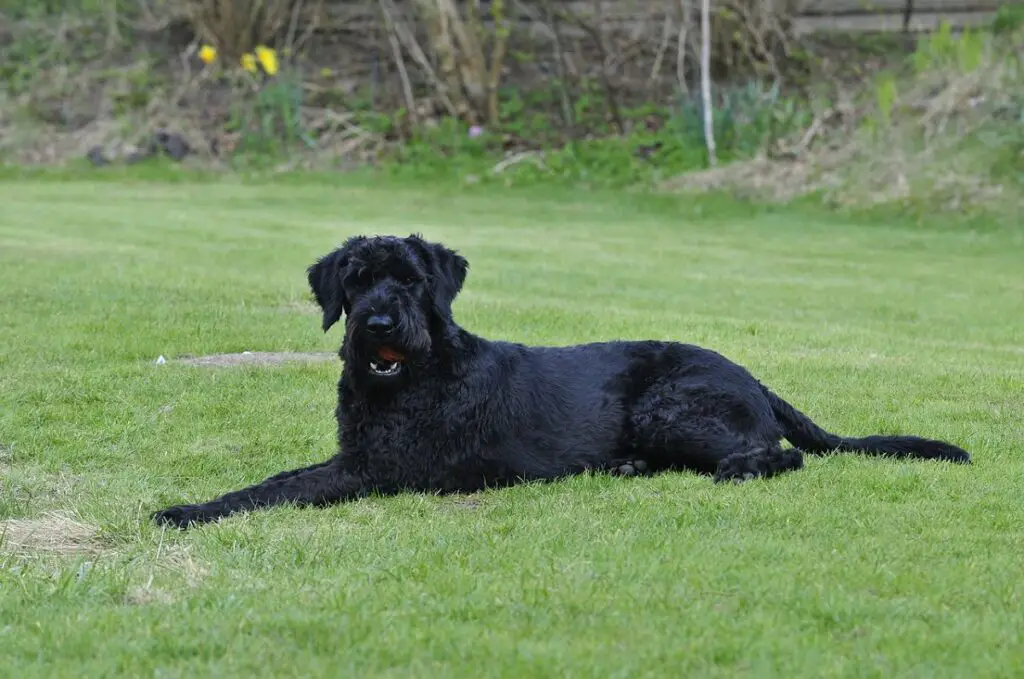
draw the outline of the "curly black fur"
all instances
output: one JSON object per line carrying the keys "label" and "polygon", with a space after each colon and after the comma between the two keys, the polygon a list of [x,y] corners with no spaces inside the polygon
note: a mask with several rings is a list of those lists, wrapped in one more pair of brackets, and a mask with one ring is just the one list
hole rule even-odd
{"label": "curly black fur", "polygon": [[[156,521],[180,527],[214,520],[237,512],[286,503],[318,507],[377,493],[470,491],[533,480],[549,480],[594,469],[628,475],[685,469],[712,475],[716,482],[771,476],[803,467],[803,454],[836,451],[970,463],[970,454],[952,444],[909,436],[842,437],[826,432],[735,363],[713,351],[688,344],[660,341],[615,341],[563,347],[536,347],[484,339],[465,330],[453,321],[451,305],[465,281],[469,263],[455,251],[413,235],[406,238],[357,236],[315,263],[308,270],[308,282],[323,313],[324,332],[346,316],[336,414],[340,453],[320,464],[284,473],[202,504],[176,506],[154,513]],[[796,447],[783,449],[783,437]]]}

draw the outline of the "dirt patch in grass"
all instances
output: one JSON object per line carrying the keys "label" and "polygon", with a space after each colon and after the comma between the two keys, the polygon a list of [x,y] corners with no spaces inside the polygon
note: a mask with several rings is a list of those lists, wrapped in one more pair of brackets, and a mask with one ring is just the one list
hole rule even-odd
{"label": "dirt patch in grass", "polygon": [[[183,546],[165,547],[161,541],[145,583],[131,588],[125,593],[125,604],[136,606],[155,604],[170,604],[176,600],[176,593],[180,594],[182,584],[188,589],[196,589],[209,572],[206,566],[193,558],[188,547]],[[181,584],[170,589],[153,584],[158,571],[172,575],[175,580],[181,579]]]}
{"label": "dirt patch in grass", "polygon": [[145,586],[134,587],[129,590],[125,596],[125,603],[134,606],[139,606],[155,604],[168,604],[173,603],[174,599],[173,594],[163,589],[144,585]]}
{"label": "dirt patch in grass", "polygon": [[321,313],[321,311],[312,301],[304,301],[294,300],[286,303],[280,307],[280,311],[287,313],[299,313],[311,315],[315,315]]}
{"label": "dirt patch in grass", "polygon": [[324,352],[247,352],[211,355],[176,359],[175,362],[191,365],[207,367],[226,367],[248,365],[279,365],[289,363],[325,362],[339,359],[336,353]]}
{"label": "dirt patch in grass", "polygon": [[39,553],[62,554],[95,553],[100,551],[102,546],[99,540],[99,528],[82,522],[63,512],[50,512],[38,518],[26,519],[10,519],[0,522],[0,550],[22,553]]}

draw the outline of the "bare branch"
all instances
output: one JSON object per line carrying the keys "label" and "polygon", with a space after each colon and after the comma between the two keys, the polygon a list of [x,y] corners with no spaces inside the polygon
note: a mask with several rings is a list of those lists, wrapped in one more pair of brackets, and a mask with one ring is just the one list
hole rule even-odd
{"label": "bare branch", "polygon": [[393,18],[381,0],[380,8],[385,21],[388,39],[399,74],[409,116],[414,125],[419,125],[419,120],[410,80],[405,65],[397,35]]}
{"label": "bare branch", "polygon": [[[411,32],[402,24],[394,21],[394,26],[396,35],[432,85],[445,108],[451,116],[456,117],[460,114],[448,94],[446,86],[441,82],[420,45]],[[393,0],[379,0],[381,8],[386,8],[390,16],[396,16],[398,12]]]}
{"label": "bare branch", "polygon": [[575,136],[575,119],[572,101],[568,89],[564,51],[561,43],[559,15],[552,9],[551,0],[543,0],[546,14],[550,23],[550,29],[553,36],[554,58],[559,84],[559,91],[563,121],[571,136]]}
{"label": "bare branch", "polygon": [[681,93],[686,94],[689,90],[686,78],[685,63],[688,41],[688,34],[692,13],[690,9],[690,5],[689,0],[680,0],[681,20],[677,43],[677,65],[676,63],[678,85]]}
{"label": "bare branch", "polygon": [[[573,13],[565,12],[563,16],[573,22],[577,27],[581,29],[593,40],[600,62],[599,74],[609,110],[617,129],[620,134],[625,133],[625,125],[621,114],[616,91],[612,85],[608,72],[609,57],[602,31]],[[601,5],[601,0],[594,0],[595,20],[599,27],[604,25],[603,12]]]}
{"label": "bare branch", "polygon": [[667,14],[663,23],[663,33],[648,80],[648,88],[653,87],[656,81],[660,76],[663,60],[672,36],[674,26],[671,15]]}
{"label": "bare branch", "polygon": [[506,17],[505,0],[492,0],[491,10],[494,21],[494,38],[492,49],[490,70],[487,83],[487,107],[489,124],[497,126],[500,122],[498,88],[507,51],[508,40],[511,32],[510,24]]}
{"label": "bare branch", "polygon": [[512,166],[517,165],[523,162],[531,162],[539,169],[546,170],[547,168],[543,161],[543,153],[536,151],[524,151],[505,158],[494,166],[491,171],[494,174],[498,174]]}

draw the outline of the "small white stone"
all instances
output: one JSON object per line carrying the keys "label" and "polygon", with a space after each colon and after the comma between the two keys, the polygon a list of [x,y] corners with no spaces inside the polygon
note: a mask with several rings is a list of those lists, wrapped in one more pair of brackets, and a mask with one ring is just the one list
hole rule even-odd
{"label": "small white stone", "polygon": [[156,365],[161,365],[166,363],[166,358],[162,355],[160,355],[155,361]]}

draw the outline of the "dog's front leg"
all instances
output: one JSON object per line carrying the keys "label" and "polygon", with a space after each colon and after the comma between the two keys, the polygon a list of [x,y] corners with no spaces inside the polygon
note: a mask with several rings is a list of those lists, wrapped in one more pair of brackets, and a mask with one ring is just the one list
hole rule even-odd
{"label": "dog's front leg", "polygon": [[190,525],[210,522],[237,512],[242,512],[284,504],[293,504],[297,506],[322,506],[357,498],[368,493],[369,489],[362,479],[346,471],[337,457],[327,462],[275,475],[258,484],[226,494],[206,503],[174,506],[154,513],[151,517],[159,523],[184,528]]}

